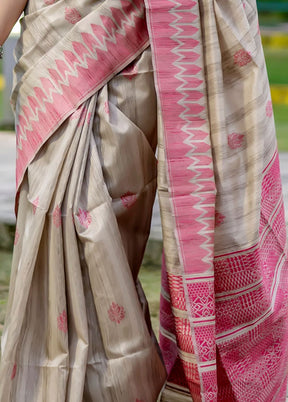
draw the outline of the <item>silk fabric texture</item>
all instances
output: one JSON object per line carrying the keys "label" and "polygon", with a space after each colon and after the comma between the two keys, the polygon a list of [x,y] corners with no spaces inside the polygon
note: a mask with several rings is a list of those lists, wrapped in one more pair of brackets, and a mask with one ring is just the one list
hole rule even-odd
{"label": "silk fabric texture", "polygon": [[[286,233],[272,108],[254,1],[183,1],[179,3],[147,1],[148,30],[145,23],[143,2],[106,0],[102,2],[29,1],[22,26],[23,32],[17,49],[16,84],[12,99],[15,105],[17,134],[17,225],[8,309],[2,340],[2,355],[0,373],[0,401],[156,401],[158,396],[164,401],[285,401],[287,375],[287,284]],[[149,232],[157,172],[164,241],[164,258],[162,280],[160,342],[166,373],[151,329],[146,300],[137,277]],[[158,168],[154,155],[158,133]]]}

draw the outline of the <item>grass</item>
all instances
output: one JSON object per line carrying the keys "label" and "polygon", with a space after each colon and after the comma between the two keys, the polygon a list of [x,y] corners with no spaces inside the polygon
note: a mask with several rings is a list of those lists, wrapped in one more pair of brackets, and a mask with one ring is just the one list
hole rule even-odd
{"label": "grass", "polygon": [[[275,12],[274,13],[268,12],[263,12],[259,13],[259,20],[260,26],[273,27],[278,26],[279,24],[287,22],[287,14],[283,13],[279,13]],[[270,1],[273,2],[273,0]]]}
{"label": "grass", "polygon": [[[264,48],[268,74],[270,85],[288,85],[287,64],[288,66],[288,49],[278,49]],[[276,130],[278,142],[279,151],[283,152],[288,151],[288,105],[276,105],[275,103],[273,107],[276,126]]]}
{"label": "grass", "polygon": [[160,268],[156,269],[153,267],[142,267],[140,271],[139,277],[147,298],[149,302],[150,313],[152,325],[154,331],[156,336],[158,337],[159,331],[159,319],[160,297],[161,270]]}
{"label": "grass", "polygon": [[288,85],[287,64],[288,66],[288,49],[277,49],[265,48],[264,50],[266,61],[269,79],[271,85]]}
{"label": "grass", "polygon": [[278,142],[278,147],[280,152],[287,152],[288,150],[288,105],[274,105],[273,110],[274,108],[274,113],[276,125],[277,138]]}

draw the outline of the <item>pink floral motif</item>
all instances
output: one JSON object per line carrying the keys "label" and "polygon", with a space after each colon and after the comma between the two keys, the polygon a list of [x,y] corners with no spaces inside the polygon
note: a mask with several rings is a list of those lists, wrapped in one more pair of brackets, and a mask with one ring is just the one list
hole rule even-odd
{"label": "pink floral motif", "polygon": [[110,320],[119,324],[124,318],[125,316],[125,311],[123,307],[114,302],[113,302],[110,307],[108,311],[108,313]]}
{"label": "pink floral motif", "polygon": [[63,311],[57,318],[58,329],[63,332],[66,333],[67,333],[68,329],[67,320],[67,314],[65,310],[63,310]]}
{"label": "pink floral motif", "polygon": [[39,197],[38,197],[32,202],[33,206],[33,214],[35,215],[37,208],[39,204]]}
{"label": "pink floral motif", "polygon": [[215,227],[219,227],[220,225],[224,223],[225,219],[225,216],[219,212],[217,211],[215,211]]}
{"label": "pink floral motif", "polygon": [[57,205],[53,212],[53,222],[57,229],[58,228],[61,226],[62,219],[61,221],[61,210],[59,206]]}
{"label": "pink floral motif", "polygon": [[135,193],[127,192],[121,196],[121,200],[124,207],[128,209],[134,205],[137,200],[137,195]]}
{"label": "pink floral motif", "polygon": [[69,23],[74,24],[75,24],[80,21],[82,17],[78,10],[76,8],[72,8],[66,7],[65,10],[65,18]]}
{"label": "pink floral motif", "polygon": [[11,380],[13,380],[15,378],[17,371],[17,364],[15,363],[12,370],[11,376]]}
{"label": "pink floral motif", "polygon": [[242,134],[233,133],[229,135],[228,136],[228,144],[231,149],[235,149],[240,148],[243,144],[245,136]]}
{"label": "pink floral motif", "polygon": [[271,118],[273,114],[273,109],[272,102],[273,101],[269,100],[266,105],[266,116],[270,118]]}
{"label": "pink floral motif", "polygon": [[90,225],[92,221],[91,215],[90,214],[87,210],[83,210],[79,208],[77,216],[80,224],[87,229]]}
{"label": "pink floral motif", "polygon": [[104,106],[104,110],[106,114],[109,114],[109,105],[107,101],[105,101]]}
{"label": "pink floral motif", "polygon": [[236,64],[242,67],[246,65],[252,61],[252,58],[250,54],[246,51],[243,49],[241,49],[235,53],[234,56],[234,64]]}
{"label": "pink floral motif", "polygon": [[16,228],[14,240],[14,245],[17,245],[18,241],[20,237],[20,235],[17,229]]}
{"label": "pink floral motif", "polygon": [[56,0],[46,0],[44,1],[46,5],[50,5],[56,2]]}

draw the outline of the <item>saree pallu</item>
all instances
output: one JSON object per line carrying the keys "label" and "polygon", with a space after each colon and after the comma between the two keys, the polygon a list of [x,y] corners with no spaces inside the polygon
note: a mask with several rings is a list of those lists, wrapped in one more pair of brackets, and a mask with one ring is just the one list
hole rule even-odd
{"label": "saree pallu", "polygon": [[287,243],[279,165],[272,106],[258,22],[256,1],[224,0],[181,1],[176,3],[148,0],[150,18],[149,24],[155,67],[155,73],[163,123],[164,140],[160,143],[158,187],[162,216],[165,253],[162,282],[160,343],[169,378],[161,398],[165,401],[258,401],[286,401],[287,373]]}
{"label": "saree pallu", "polygon": [[[13,96],[17,119],[17,156],[18,214],[8,311],[2,339],[2,357],[0,371],[0,401],[91,401],[156,402],[158,395],[164,401],[284,401],[287,382],[287,300],[288,296],[286,235],[278,157],[271,101],[259,31],[255,1],[227,0],[182,1],[178,2],[147,0],[148,31],[146,26],[144,4],[140,1],[120,0],[69,2],[50,0],[33,0],[28,3],[18,50],[19,63],[16,67],[16,84]],[[168,378],[163,390],[166,375],[150,325],[147,303],[137,277],[149,231],[157,171],[164,249],[162,280],[160,344]],[[158,117],[158,167],[155,158],[157,113]],[[153,69],[158,99],[158,108],[154,89]],[[152,48],[153,68],[151,62],[149,42]]]}

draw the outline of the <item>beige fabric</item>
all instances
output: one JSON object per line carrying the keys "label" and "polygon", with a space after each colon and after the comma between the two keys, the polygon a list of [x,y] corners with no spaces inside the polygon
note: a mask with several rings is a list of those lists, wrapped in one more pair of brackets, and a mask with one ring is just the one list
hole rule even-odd
{"label": "beige fabric", "polygon": [[[251,247],[258,241],[259,229],[259,207],[261,203],[261,189],[259,185],[262,180],[264,169],[271,160],[277,148],[274,121],[271,115],[267,115],[267,104],[271,99],[259,28],[256,0],[246,1],[244,6],[242,1],[222,0],[201,2],[201,13],[207,23],[203,24],[204,52],[204,61],[209,79],[207,79],[208,106],[214,169],[217,191],[216,209],[225,216],[225,223],[216,227],[215,246],[215,254],[220,255],[233,251],[237,251]],[[243,150],[231,145],[228,139],[237,134],[243,135]],[[246,65],[245,54],[252,59]]]}
{"label": "beige fabric", "polygon": [[160,344],[168,374],[168,379],[161,400],[169,402],[185,401],[286,401],[287,364],[287,246],[282,191],[272,106],[259,28],[256,1],[228,0],[202,0],[195,2],[184,1],[179,8],[168,1],[146,0],[149,6],[151,35],[160,104],[165,130],[164,140],[160,129],[158,177],[165,259],[162,274],[160,321]]}
{"label": "beige fabric", "polygon": [[82,105],[59,129],[43,147],[27,171],[20,193],[16,240],[7,317],[2,342],[2,360],[0,376],[0,402],[88,401],[155,402],[165,380],[165,372],[147,319],[147,304],[137,277],[149,231],[152,207],[156,188],[156,160],[154,154],[156,143],[156,106],[150,50],[148,49],[122,74],[117,75],[97,94]]}

